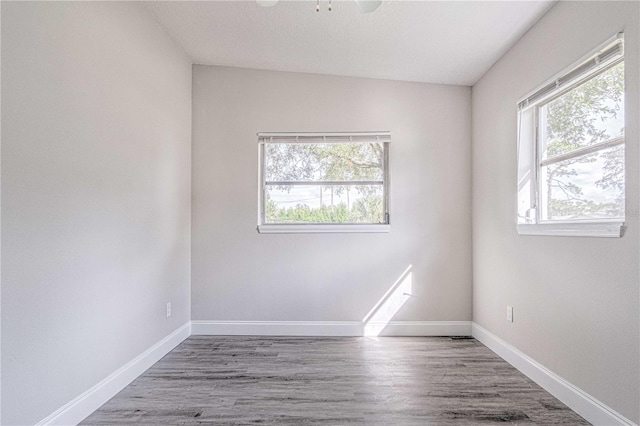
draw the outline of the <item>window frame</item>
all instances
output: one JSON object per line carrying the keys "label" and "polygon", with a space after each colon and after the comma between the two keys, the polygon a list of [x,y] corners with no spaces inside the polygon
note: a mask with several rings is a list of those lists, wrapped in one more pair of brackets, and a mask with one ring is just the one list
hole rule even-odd
{"label": "window frame", "polygon": [[[266,132],[258,133],[258,224],[257,229],[259,233],[390,233],[390,202],[389,153],[391,138],[391,133],[387,131],[375,132],[308,132],[298,133],[286,132],[282,133]],[[267,186],[275,184],[298,185],[350,185],[361,184],[381,185],[383,193],[384,222],[376,223],[266,223],[266,210],[265,205]],[[372,142],[372,140],[383,144],[383,162],[382,181],[279,181],[267,182],[266,177],[266,145],[272,143],[336,143],[340,144]]]}
{"label": "window frame", "polygon": [[[541,189],[545,184],[541,181],[541,168],[551,164],[621,145],[626,146],[626,131],[624,136],[611,138],[587,147],[581,148],[546,159],[542,158],[541,108],[553,101],[619,64],[625,62],[623,33],[620,32],[579,61],[518,101],[518,183],[517,190],[518,206],[516,230],[519,235],[577,236],[592,237],[607,237],[620,238],[624,235],[626,217],[612,218],[564,220],[551,220],[542,218],[542,213],[544,201]],[[523,164],[521,156],[527,156],[522,152],[529,150],[530,162],[528,167],[529,183],[534,187],[529,191],[522,191],[521,185]],[[523,127],[528,127],[523,121],[523,112],[530,109],[532,116],[529,120],[529,135],[523,135]],[[620,51],[601,61],[600,56],[618,48]],[[522,204],[529,204],[524,217],[520,210]],[[587,66],[590,62],[596,64],[580,73],[580,68]]]}

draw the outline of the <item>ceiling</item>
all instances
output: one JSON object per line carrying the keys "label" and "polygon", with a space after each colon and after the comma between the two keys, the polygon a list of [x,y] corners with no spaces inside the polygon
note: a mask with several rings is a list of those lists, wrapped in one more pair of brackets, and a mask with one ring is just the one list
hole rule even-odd
{"label": "ceiling", "polygon": [[463,85],[472,85],[553,5],[553,1],[386,1],[376,12],[362,15],[355,2],[348,0],[333,0],[333,11],[328,12],[328,0],[321,1],[321,12],[315,12],[315,1],[281,1],[272,7],[262,7],[252,0],[244,1],[161,1],[144,3],[160,23],[191,57],[194,63],[286,71]]}

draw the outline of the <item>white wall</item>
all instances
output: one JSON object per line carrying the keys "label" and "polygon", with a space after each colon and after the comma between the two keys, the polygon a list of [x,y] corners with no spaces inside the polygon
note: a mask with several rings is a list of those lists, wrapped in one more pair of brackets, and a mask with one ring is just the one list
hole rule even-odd
{"label": "white wall", "polygon": [[[394,320],[471,320],[470,141],[470,88],[463,87],[194,65],[193,95],[192,312],[193,320],[312,321],[361,321],[407,267],[412,264],[413,297],[399,311]],[[392,133],[390,156],[392,231],[388,234],[260,234],[256,231],[257,205],[257,131],[360,131],[389,129]]]}
{"label": "white wall", "polygon": [[[2,1],[2,424],[33,424],[68,402],[189,320],[191,71],[190,60],[176,47],[141,5],[132,3],[14,3]],[[165,302],[173,302],[173,317],[165,320]]]}
{"label": "white wall", "polygon": [[[475,321],[559,375],[635,422],[639,422],[640,380],[638,226],[639,126],[639,2],[559,2],[474,86],[472,94],[473,163],[473,316]],[[516,105],[517,100],[624,28],[626,57],[627,214],[627,233],[622,239],[517,236],[515,226],[516,196]],[[506,305],[514,306],[514,323],[506,322]]]}

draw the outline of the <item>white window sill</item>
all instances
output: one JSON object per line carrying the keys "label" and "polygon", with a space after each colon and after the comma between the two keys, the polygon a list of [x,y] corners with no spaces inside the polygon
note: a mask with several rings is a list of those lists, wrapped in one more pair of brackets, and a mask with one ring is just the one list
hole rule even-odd
{"label": "white window sill", "polygon": [[563,236],[588,237],[619,238],[623,236],[625,228],[624,222],[599,222],[597,223],[564,223],[542,224],[517,224],[517,231],[519,235],[548,236]]}
{"label": "white window sill", "polygon": [[274,233],[386,233],[390,232],[390,225],[386,224],[269,224],[257,226],[259,233],[263,234]]}

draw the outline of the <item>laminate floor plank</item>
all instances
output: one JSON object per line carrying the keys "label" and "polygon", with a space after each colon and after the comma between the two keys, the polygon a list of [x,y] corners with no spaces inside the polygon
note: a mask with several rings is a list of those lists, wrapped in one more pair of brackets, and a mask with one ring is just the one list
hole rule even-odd
{"label": "laminate floor plank", "polygon": [[317,337],[191,336],[86,419],[83,425],[126,425],[133,424],[156,425],[249,425],[256,424],[279,425],[484,425],[507,424],[530,425],[589,425],[586,421],[474,339],[434,337],[346,338]]}

